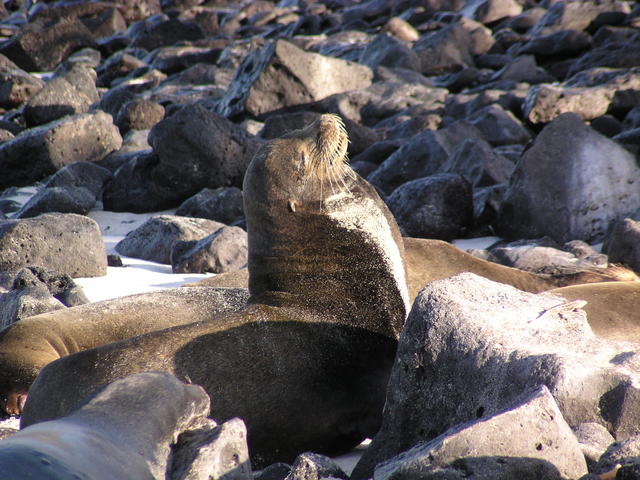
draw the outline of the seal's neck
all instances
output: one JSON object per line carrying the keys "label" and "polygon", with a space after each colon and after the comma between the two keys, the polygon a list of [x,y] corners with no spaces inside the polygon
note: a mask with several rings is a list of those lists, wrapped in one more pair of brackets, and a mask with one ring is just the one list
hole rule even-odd
{"label": "seal's neck", "polygon": [[410,308],[403,257],[401,236],[391,214],[370,185],[359,178],[344,195],[337,195],[330,201],[319,204],[299,204],[293,209],[266,208],[262,205],[248,206],[246,213],[249,236],[249,284],[252,303],[293,306],[321,311],[324,316],[335,316],[337,320],[356,325],[361,322],[369,327],[377,322],[380,332],[397,338]]}

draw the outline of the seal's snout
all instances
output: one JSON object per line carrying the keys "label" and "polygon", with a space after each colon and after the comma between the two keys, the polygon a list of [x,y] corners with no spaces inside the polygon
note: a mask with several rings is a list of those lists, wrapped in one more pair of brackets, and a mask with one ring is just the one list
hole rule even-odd
{"label": "seal's snout", "polygon": [[316,141],[316,150],[322,159],[332,165],[338,163],[345,163],[348,144],[348,136],[343,121],[338,115],[330,114],[322,114],[318,121],[318,131]]}

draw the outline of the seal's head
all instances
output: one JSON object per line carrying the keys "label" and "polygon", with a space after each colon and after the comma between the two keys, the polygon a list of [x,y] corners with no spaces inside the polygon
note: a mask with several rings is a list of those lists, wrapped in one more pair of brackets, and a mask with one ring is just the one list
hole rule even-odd
{"label": "seal's head", "polygon": [[246,173],[243,188],[249,240],[249,284],[252,302],[320,309],[329,317],[333,311],[342,318],[362,319],[369,315],[377,331],[394,337],[399,333],[409,306],[403,258],[402,240],[393,216],[371,186],[350,168],[347,157],[348,136],[340,117],[325,113],[307,127],[289,133],[266,144],[254,157]]}

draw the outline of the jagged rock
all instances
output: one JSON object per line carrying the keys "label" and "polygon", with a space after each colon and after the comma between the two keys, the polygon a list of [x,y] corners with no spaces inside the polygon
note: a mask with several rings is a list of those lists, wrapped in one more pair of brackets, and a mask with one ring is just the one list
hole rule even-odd
{"label": "jagged rock", "polygon": [[254,473],[254,480],[284,480],[291,471],[291,466],[285,463],[279,462],[268,466],[262,470]]}
{"label": "jagged rock", "polygon": [[466,273],[453,277],[428,283],[416,299],[400,338],[396,360],[391,374],[381,428],[354,471],[352,478],[368,478],[377,464],[411,447],[420,441],[429,441],[459,423],[498,413],[528,389],[544,383],[548,387],[568,424],[573,427],[586,422],[596,422],[606,427],[618,439],[628,438],[638,430],[637,404],[640,400],[636,385],[639,369],[637,344],[595,338],[579,302],[568,302],[562,297],[546,293],[534,295]]}
{"label": "jagged rock", "polygon": [[[624,440],[619,440],[611,444],[603,454],[593,468],[594,473],[602,473],[611,472],[617,465],[624,466],[638,466],[640,454],[640,435],[637,434]],[[632,479],[637,477],[632,476],[628,477],[624,477],[616,475],[615,478],[627,478]]]}
{"label": "jagged rock", "polygon": [[501,155],[496,153],[487,142],[481,139],[471,138],[463,141],[452,153],[443,165],[440,170],[445,173],[455,173],[463,176],[472,186],[477,187],[488,186],[508,182],[515,166],[513,162]]}
{"label": "jagged rock", "polygon": [[466,2],[460,13],[476,20],[481,23],[490,23],[510,17],[514,17],[521,14],[523,9],[522,5],[514,0],[475,0]]}
{"label": "jagged rock", "polygon": [[203,32],[197,24],[192,22],[184,22],[176,18],[171,18],[166,20],[151,24],[132,33],[131,46],[142,48],[150,51],[163,46],[171,45],[179,41],[196,41],[204,38]]}
{"label": "jagged rock", "polygon": [[126,132],[130,130],[146,130],[151,128],[165,117],[165,108],[158,103],[145,99],[134,99],[123,105],[118,112],[114,122],[121,132]]}
{"label": "jagged rock", "polygon": [[290,473],[285,478],[285,480],[347,480],[349,477],[332,459],[326,456],[310,452],[306,452],[298,456],[292,465]]}
{"label": "jagged rock", "polygon": [[458,478],[509,480],[514,479],[566,478],[575,479],[587,473],[587,466],[576,438],[564,419],[547,387],[543,385],[533,392],[529,392],[504,411],[497,414],[469,422],[451,429],[429,442],[421,443],[397,456],[376,466],[373,480],[386,480],[391,478],[402,480],[418,476],[423,479]]}
{"label": "jagged rock", "polygon": [[8,109],[18,107],[28,100],[45,85],[45,82],[37,77],[28,73],[20,68],[0,53],[0,63],[2,64],[0,70],[0,107]]}
{"label": "jagged rock", "polygon": [[640,272],[640,245],[639,241],[640,237],[640,221],[633,218],[622,218],[614,223],[610,234],[603,249],[604,248],[611,262],[616,262],[623,263],[635,271]]}
{"label": "jagged rock", "polygon": [[38,266],[71,276],[73,278],[103,276],[107,271],[106,253],[98,224],[90,218],[74,214],[44,214],[35,218],[0,220],[0,271],[15,272],[27,266]]}
{"label": "jagged rock", "polygon": [[92,104],[100,99],[95,85],[96,75],[94,70],[82,64],[75,64],[71,69],[53,77],[43,88],[30,98],[23,110],[23,115],[28,126],[41,125],[58,119],[66,115],[73,115],[87,112]]}
{"label": "jagged rock", "polygon": [[98,66],[96,70],[97,76],[97,85],[100,87],[106,87],[110,86],[113,80],[121,77],[125,77],[132,72],[138,70],[148,67],[146,63],[132,54],[120,50],[109,57]]}
{"label": "jagged rock", "polygon": [[529,53],[537,55],[541,57],[552,57],[573,56],[592,46],[592,37],[587,33],[582,31],[570,30],[561,30],[546,35],[538,36],[529,41],[521,48],[520,53]]}
{"label": "jagged rock", "polygon": [[606,0],[602,1],[592,0],[579,0],[574,2],[559,2],[551,5],[529,33],[532,37],[550,34],[557,31],[568,30],[582,31],[593,25],[600,18],[604,18],[608,15],[610,20],[613,16],[622,19],[630,11],[628,6],[622,2],[615,0]]}
{"label": "jagged rock", "polygon": [[15,322],[34,315],[64,308],[66,307],[60,301],[53,297],[44,285],[40,284],[20,289],[14,289],[0,296],[0,328],[4,328]]}
{"label": "jagged rock", "polygon": [[171,256],[172,272],[177,273],[222,273],[238,270],[246,266],[248,259],[248,243],[246,231],[238,227],[224,226],[206,237],[199,240],[183,241],[176,241],[173,245]]}
{"label": "jagged rock", "polygon": [[461,175],[442,173],[406,182],[394,190],[387,200],[387,204],[394,215],[404,236],[450,240],[460,237],[462,232],[471,225],[473,217],[473,210],[471,186]]}
{"label": "jagged rock", "polygon": [[44,213],[58,212],[59,213],[73,213],[83,215],[87,214],[95,205],[96,201],[96,197],[83,187],[46,187],[38,191],[12,218],[25,218],[34,217]]}
{"label": "jagged rock", "polygon": [[171,464],[168,468],[167,480],[207,480],[211,479],[230,480],[253,480],[246,438],[246,428],[243,421],[238,418],[233,418],[218,426],[210,419],[210,424],[201,428],[184,432],[178,437],[178,441],[172,447]]}
{"label": "jagged rock", "polygon": [[548,82],[554,82],[556,79],[545,70],[537,65],[535,59],[532,55],[520,55],[509,62],[491,77],[493,81],[502,81],[525,82],[529,84],[536,84]]}
{"label": "jagged rock", "polygon": [[438,75],[458,70],[462,68],[474,66],[474,62],[471,53],[471,40],[469,32],[460,24],[452,24],[441,29],[436,32],[425,35],[415,43],[413,50],[418,56],[421,62],[421,72],[425,75]]}
{"label": "jagged rock", "polygon": [[496,226],[500,234],[508,238],[535,238],[547,235],[560,242],[579,239],[594,243],[602,239],[610,222],[640,208],[640,171],[632,154],[584,124],[577,114],[569,113],[562,115],[546,126],[534,140],[532,146],[525,151],[517,165],[504,199]]}
{"label": "jagged rock", "polygon": [[382,31],[386,32],[393,36],[399,40],[407,42],[413,42],[419,39],[420,35],[416,28],[411,25],[410,23],[398,16],[394,16],[389,19],[383,27]]}
{"label": "jagged rock", "polygon": [[388,195],[401,184],[411,180],[433,174],[439,170],[456,147],[467,138],[482,138],[480,131],[468,122],[460,121],[438,131],[426,130],[415,136],[392,154],[367,178],[371,183],[381,188]]}
{"label": "jagged rock", "polygon": [[578,425],[573,429],[590,471],[592,471],[600,458],[605,452],[615,441],[613,437],[604,426],[596,423],[583,423]]}
{"label": "jagged rock", "polygon": [[504,110],[500,105],[492,104],[479,110],[469,117],[468,121],[478,129],[486,140],[490,143],[497,146],[515,144],[526,144],[531,138],[531,134],[513,114],[509,111]]}
{"label": "jagged rock", "polygon": [[149,142],[154,150],[154,154],[135,157],[119,170],[105,190],[103,200],[106,209],[117,211],[133,211],[137,212],[156,211],[177,206],[183,201],[204,188],[215,188],[241,185],[246,167],[262,142],[254,137],[249,137],[242,128],[199,105],[195,104],[184,107],[155,125],[149,133]]}
{"label": "jagged rock", "polygon": [[127,234],[115,247],[116,251],[122,255],[171,265],[171,253],[174,243],[178,241],[199,240],[225,226],[221,223],[210,220],[168,215],[160,215],[151,218],[139,227]]}
{"label": "jagged rock", "polygon": [[373,70],[381,65],[389,67],[403,68],[416,71],[421,71],[421,62],[416,53],[400,41],[382,32],[374,38],[362,51],[359,59],[359,63],[369,66]]}
{"label": "jagged rock", "polygon": [[109,114],[99,111],[65,117],[57,121],[38,127],[26,130],[11,140],[0,145],[0,170],[4,171],[0,183],[0,188],[27,185],[54,173],[65,165],[81,161],[95,162],[103,158],[109,153],[121,147],[122,139]]}
{"label": "jagged rock", "polygon": [[226,224],[232,224],[244,217],[244,212],[242,192],[239,188],[235,187],[211,189],[206,188],[199,192],[182,203],[176,211],[176,215],[183,216],[209,219]]}
{"label": "jagged rock", "polygon": [[284,40],[278,40],[268,44],[263,48],[250,53],[238,68],[231,85],[218,109],[225,117],[232,117],[247,113],[254,116],[259,116],[284,107],[316,101],[337,93],[366,87],[370,85],[373,75],[368,67],[351,62],[305,51]]}
{"label": "jagged rock", "polygon": [[93,35],[78,17],[71,17],[62,17],[52,22],[41,20],[30,23],[21,29],[20,33],[7,42],[0,46],[0,52],[13,61],[21,68],[27,71],[51,71],[70,54],[83,47],[94,47],[95,43]]}

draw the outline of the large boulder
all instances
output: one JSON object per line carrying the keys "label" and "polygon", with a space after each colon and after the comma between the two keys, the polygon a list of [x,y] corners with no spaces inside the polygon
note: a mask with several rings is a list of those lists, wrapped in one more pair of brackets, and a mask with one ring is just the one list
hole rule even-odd
{"label": "large boulder", "polygon": [[74,277],[91,277],[107,275],[107,259],[104,245],[98,224],[90,218],[74,214],[44,214],[34,218],[15,220],[0,220],[0,271],[16,272],[26,266],[39,266]]}
{"label": "large boulder", "polygon": [[171,264],[171,254],[174,244],[179,241],[200,240],[223,227],[223,224],[211,220],[167,215],[162,215],[153,217],[137,228],[129,233],[115,247],[116,251],[122,255],[165,264]]}
{"label": "large boulder", "polygon": [[95,112],[68,116],[54,122],[24,131],[11,140],[0,145],[0,170],[3,174],[0,178],[0,189],[15,186],[27,185],[54,173],[66,165],[81,161],[95,162],[104,158],[107,154],[120,148],[123,140],[109,115],[99,110]]}
{"label": "large boulder", "polygon": [[373,73],[369,67],[348,61],[305,51],[285,40],[278,40],[268,43],[264,48],[251,52],[239,66],[231,85],[219,106],[219,110],[225,117],[233,117],[246,113],[253,116],[259,116],[289,106],[316,101],[337,93],[366,87],[371,84]]}
{"label": "large boulder", "polygon": [[244,130],[223,117],[197,104],[187,106],[156,124],[149,133],[149,142],[153,149],[153,155],[133,159],[116,173],[112,181],[105,189],[103,200],[106,209],[117,211],[155,211],[178,206],[181,202],[205,188],[240,186],[247,166],[262,142],[246,134]]}
{"label": "large boulder", "polygon": [[633,155],[617,144],[584,124],[577,114],[569,113],[560,116],[545,127],[535,139],[531,147],[526,150],[518,163],[503,201],[496,226],[500,235],[510,238],[537,238],[547,235],[562,243],[576,239],[594,242],[602,240],[610,222],[640,208],[640,170]]}
{"label": "large boulder", "polygon": [[405,452],[377,466],[374,475],[374,480],[402,480],[419,477],[426,480],[468,478],[475,480],[487,479],[500,480],[527,480],[564,478],[575,479],[587,473],[587,466],[576,437],[564,419],[547,387],[543,385],[534,391],[523,394],[524,398],[500,413],[452,428],[431,441],[419,444]]}
{"label": "large boulder", "polygon": [[636,344],[596,338],[591,330],[580,302],[568,302],[562,297],[547,293],[535,295],[467,273],[446,279],[430,282],[417,297],[400,338],[397,355],[388,386],[382,426],[356,468],[353,478],[369,478],[376,465],[423,441],[429,441],[455,425],[495,414],[503,410],[529,389],[543,384],[548,387],[570,427],[591,421],[603,425],[619,440],[635,434],[640,425],[637,413],[640,403],[637,358],[639,352]]}

